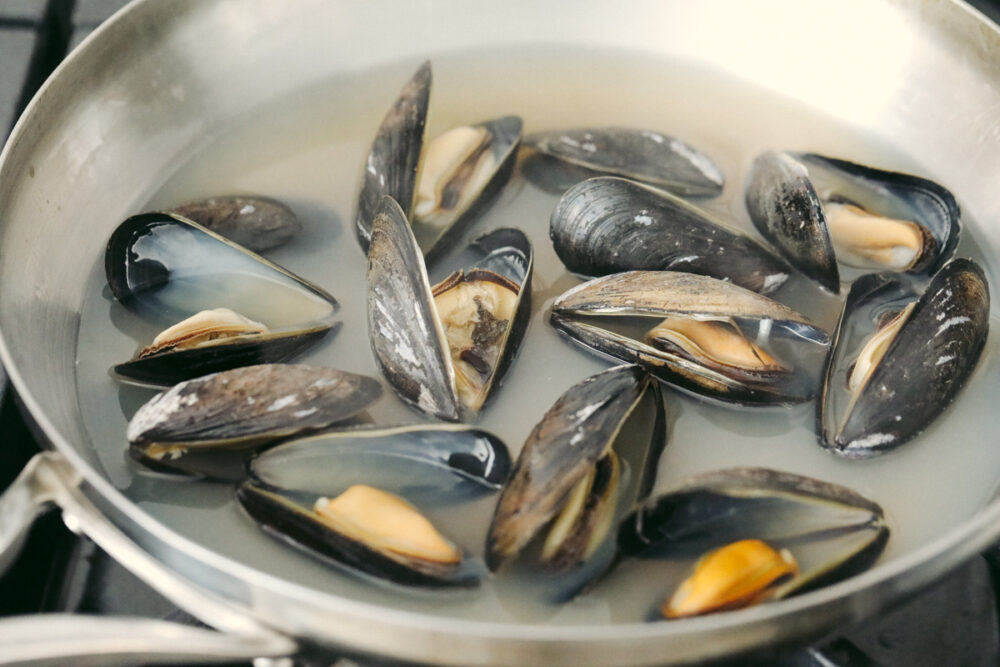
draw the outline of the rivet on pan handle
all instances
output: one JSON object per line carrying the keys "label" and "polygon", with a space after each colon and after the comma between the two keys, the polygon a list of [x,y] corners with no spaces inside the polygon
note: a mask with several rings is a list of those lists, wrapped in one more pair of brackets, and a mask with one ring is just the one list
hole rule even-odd
{"label": "rivet on pan handle", "polygon": [[80,477],[62,456],[53,451],[36,455],[0,498],[0,572],[4,571],[14,560],[34,519],[52,507],[60,507],[66,526],[89,537],[111,557],[179,607],[220,631],[216,632],[183,625],[138,618],[100,618],[55,614],[12,617],[0,621],[0,665],[24,664],[39,665],[128,665],[146,661],[206,663],[288,656],[296,653],[296,642],[269,629],[229,603],[187,582],[139,547],[107,519],[79,489]]}

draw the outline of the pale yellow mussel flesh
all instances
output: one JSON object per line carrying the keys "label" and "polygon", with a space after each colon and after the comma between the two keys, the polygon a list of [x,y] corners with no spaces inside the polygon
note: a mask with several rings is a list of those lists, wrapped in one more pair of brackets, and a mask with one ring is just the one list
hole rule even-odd
{"label": "pale yellow mussel flesh", "polygon": [[912,268],[933,251],[934,241],[929,232],[915,222],[881,216],[866,210],[854,204],[836,202],[826,204],[825,211],[827,225],[838,260],[849,265],[865,269],[905,271]]}
{"label": "pale yellow mussel flesh", "polygon": [[705,361],[718,365],[756,371],[780,371],[787,370],[778,361],[759,346],[747,339],[734,324],[715,321],[704,321],[685,318],[666,318],[646,334],[646,342],[655,347],[669,351],[673,348],[692,360]]}
{"label": "pale yellow mussel flesh", "polygon": [[239,336],[268,333],[269,329],[263,324],[247,318],[227,308],[218,308],[202,311],[168,328],[155,337],[152,343],[144,348],[135,357],[143,358],[168,349],[175,350],[193,349],[219,340]]}
{"label": "pale yellow mussel flesh", "polygon": [[553,521],[543,545],[540,560],[558,568],[565,563],[575,563],[589,559],[602,543],[611,528],[617,503],[620,474],[620,465],[618,457],[614,452],[610,452],[574,486],[560,512]]}
{"label": "pale yellow mussel flesh", "polygon": [[880,362],[894,339],[908,318],[916,304],[916,300],[909,304],[876,331],[865,344],[861,350],[847,377],[848,388],[852,395],[857,395],[864,386],[872,373]]}
{"label": "pale yellow mussel flesh", "polygon": [[444,564],[458,564],[462,558],[460,550],[440,534],[430,521],[408,502],[398,496],[367,485],[354,485],[333,499],[322,497],[315,502],[314,510],[320,520],[339,533],[356,541],[379,549],[415,559]]}
{"label": "pale yellow mussel flesh", "polygon": [[457,272],[434,288],[435,306],[444,330],[455,371],[457,393],[462,403],[471,410],[478,410],[485,400],[490,381],[502,352],[506,332],[517,307],[519,286],[495,273],[479,270],[463,276]]}
{"label": "pale yellow mussel flesh", "polygon": [[664,604],[660,612],[667,618],[679,618],[744,607],[766,600],[775,590],[777,585],[784,582],[798,574],[798,565],[791,553],[786,549],[776,550],[761,540],[749,539],[735,542],[708,553],[697,562],[693,572]]}
{"label": "pale yellow mussel flesh", "polygon": [[423,158],[414,207],[414,217],[417,221],[437,226],[449,224],[454,213],[466,210],[494,175],[496,159],[491,148],[491,135],[483,126],[460,126],[447,131],[428,143]]}

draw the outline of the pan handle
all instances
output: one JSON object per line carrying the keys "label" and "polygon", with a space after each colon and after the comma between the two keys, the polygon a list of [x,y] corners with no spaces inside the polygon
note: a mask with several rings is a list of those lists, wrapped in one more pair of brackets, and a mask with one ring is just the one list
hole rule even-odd
{"label": "pan handle", "polygon": [[0,665],[21,664],[44,665],[134,664],[139,661],[205,662],[289,656],[296,652],[296,642],[266,627],[238,607],[184,580],[140,547],[111,522],[80,489],[81,476],[59,453],[47,452],[36,455],[0,498],[0,573],[12,563],[34,519],[51,507],[58,507],[68,528],[85,535],[123,566],[183,610],[222,632],[214,632],[189,626],[138,618],[96,618],[55,614],[0,619]]}

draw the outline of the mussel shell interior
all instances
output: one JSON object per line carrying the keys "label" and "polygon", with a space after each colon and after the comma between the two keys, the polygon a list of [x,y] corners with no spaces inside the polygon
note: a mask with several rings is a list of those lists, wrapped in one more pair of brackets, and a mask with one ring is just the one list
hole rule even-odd
{"label": "mussel shell interior", "polygon": [[286,442],[259,454],[250,463],[251,475],[269,486],[330,495],[357,483],[364,483],[405,497],[422,505],[453,502],[498,490],[509,474],[511,463],[505,444],[490,433],[465,426],[437,425],[413,425],[409,426],[368,428],[334,432]]}
{"label": "mussel shell interior", "polygon": [[501,383],[504,376],[513,362],[526,332],[531,314],[531,279],[533,271],[533,251],[530,241],[521,230],[513,228],[497,228],[475,239],[455,260],[455,265],[463,267],[466,275],[474,275],[479,270],[492,272],[519,286],[517,293],[513,319],[509,322],[499,344],[501,351],[492,372],[482,390],[482,406]]}
{"label": "mussel shell interior", "polygon": [[812,184],[821,197],[827,198],[833,195],[853,202],[867,210],[886,217],[912,221],[926,228],[934,238],[936,245],[932,261],[910,272],[925,276],[934,275],[954,254],[960,238],[961,227],[959,207],[952,193],[937,183],[914,175],[878,169],[843,160],[807,153],[792,153],[807,167]]}
{"label": "mussel shell interior", "polygon": [[836,329],[825,366],[820,398],[816,405],[816,427],[821,440],[827,447],[831,446],[853,401],[851,393],[848,388],[848,377],[858,356],[859,351],[875,331],[878,323],[900,311],[919,296],[912,282],[899,275],[890,273],[864,275],[852,284],[845,301],[840,320]]}
{"label": "mussel shell interior", "polygon": [[110,236],[105,257],[105,265],[108,283],[116,299],[151,323],[165,328],[204,310],[227,307],[246,317],[264,324],[272,330],[295,329],[311,323],[328,322],[338,306],[332,296],[283,269],[189,220],[166,213],[149,213],[129,217]]}
{"label": "mussel shell interior", "polygon": [[412,225],[415,237],[429,262],[448,250],[468,224],[489,207],[509,180],[513,172],[523,124],[519,116],[505,116],[500,118],[475,125],[484,129],[489,137],[489,149],[494,165],[492,172],[485,182],[481,184],[479,192],[471,196],[466,207],[452,210],[449,215],[433,224],[413,220]]}

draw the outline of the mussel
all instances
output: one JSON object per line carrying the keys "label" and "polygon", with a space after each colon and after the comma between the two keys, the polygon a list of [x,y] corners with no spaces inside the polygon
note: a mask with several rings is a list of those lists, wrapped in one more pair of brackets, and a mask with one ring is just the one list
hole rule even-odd
{"label": "mussel", "polygon": [[843,160],[812,154],[768,151],[756,158],[751,168],[745,194],[747,207],[754,224],[791,264],[830,292],[838,293],[841,280],[837,262],[870,271],[901,271],[927,276],[932,275],[954,254],[960,236],[960,211],[953,195],[937,183],[912,175],[876,169]]}
{"label": "mussel", "polygon": [[302,226],[294,212],[282,202],[270,198],[257,196],[232,195],[214,197],[190,202],[171,208],[171,213],[190,219],[224,237],[254,252],[259,253],[283,245],[301,231]]}
{"label": "mussel", "polygon": [[453,127],[427,143],[418,177],[416,197],[413,207],[412,223],[416,239],[429,261],[448,248],[469,221],[491,204],[511,176],[521,135],[522,121],[518,116],[507,116],[475,125]]}
{"label": "mussel", "polygon": [[514,559],[537,537],[541,542],[537,560],[552,573],[566,573],[574,582],[564,585],[574,593],[615,561],[614,532],[618,519],[637,501],[645,498],[654,484],[659,456],[666,442],[664,409],[658,387],[637,366],[621,366],[596,374],[570,388],[555,403],[529,435],[516,462],[509,482],[503,489],[490,526],[486,546],[486,564],[492,570],[497,570],[506,562]]}
{"label": "mussel", "polygon": [[188,458],[190,454],[254,447],[299,433],[317,430],[348,419],[364,410],[382,395],[381,385],[372,378],[329,368],[282,364],[266,364],[239,368],[213,374],[180,383],[150,399],[131,417],[126,434],[133,456],[152,467],[198,473]]}
{"label": "mussel", "polygon": [[411,220],[418,244],[429,259],[446,248],[468,221],[487,207],[510,178],[521,137],[522,120],[515,116],[507,116],[477,124],[451,128],[429,142],[425,141],[432,80],[430,62],[426,61],[407,84],[383,120],[368,155],[355,221],[357,238],[363,250],[368,253],[373,224],[382,196],[389,196],[398,203],[406,218]]}
{"label": "mussel", "polygon": [[333,498],[276,489],[248,480],[238,487],[236,494],[239,504],[261,529],[274,537],[336,566],[346,566],[353,572],[364,573],[380,580],[408,586],[429,587],[469,587],[478,584],[478,577],[463,559],[462,551],[448,539],[414,506],[396,494],[364,484],[353,485]]}
{"label": "mussel", "polygon": [[571,289],[555,300],[550,319],[551,325],[585,347],[616,359],[638,364],[658,379],[700,396],[743,405],[789,404],[809,400],[815,392],[815,381],[810,372],[808,354],[820,351],[828,336],[802,315],[781,304],[727,282],[693,274],[664,271],[634,271],[597,278]]}
{"label": "mussel", "polygon": [[787,549],[776,550],[764,541],[755,539],[744,539],[720,547],[701,557],[695,564],[691,575],[682,582],[660,609],[665,618],[679,618],[750,606],[765,600],[776,594],[781,584],[798,575],[798,564],[791,552]]}
{"label": "mussel", "polygon": [[850,458],[870,457],[894,449],[919,434],[939,416],[955,398],[975,368],[988,336],[990,298],[988,284],[982,269],[969,259],[953,259],[936,274],[919,298],[911,283],[895,274],[871,274],[858,279],[851,287],[827,358],[821,400],[817,402],[816,429],[820,445],[835,453]]}
{"label": "mussel", "polygon": [[[725,178],[718,166],[705,154],[680,139],[651,130],[617,127],[598,127],[544,132],[526,136],[523,144],[546,158],[545,172],[563,171],[557,161],[569,166],[572,178],[565,183],[566,187],[587,177],[603,175],[613,175],[647,183],[679,195],[694,196],[715,196],[722,192]],[[552,173],[548,173],[542,186],[547,188],[553,181]]]}
{"label": "mussel", "polygon": [[[800,475],[763,468],[733,468],[695,476],[641,505],[622,521],[618,536],[618,547],[624,555],[656,559],[686,560],[741,540],[762,540],[778,550],[787,549],[795,555],[797,573],[789,577],[779,572],[778,578],[785,580],[768,592],[769,599],[779,599],[829,585],[865,570],[875,562],[884,549],[890,535],[880,505],[845,487]],[[723,568],[705,574],[711,584],[713,575],[728,575]],[[716,582],[716,593],[728,588]]]}
{"label": "mussel", "polygon": [[621,178],[601,177],[578,183],[563,195],[551,216],[549,231],[555,250],[566,267],[572,272],[589,277],[634,270],[677,270],[724,279],[751,290],[765,294],[777,290],[787,280],[789,268],[761,244],[674,195]]}
{"label": "mussel", "polygon": [[108,284],[117,301],[147,322],[164,329],[152,344],[141,347],[132,360],[116,365],[114,371],[123,380],[163,386],[216,371],[247,365],[288,360],[325,336],[331,331],[337,303],[332,296],[278,266],[187,219],[169,213],[149,213],[129,217],[111,234],[104,257]]}
{"label": "mussel", "polygon": [[401,208],[391,198],[385,197],[374,220],[368,264],[368,323],[371,346],[381,370],[398,395],[419,410],[442,419],[458,421],[462,407],[476,412],[505,372],[527,326],[530,310],[531,246],[524,234],[514,229],[498,229],[477,239],[469,248],[475,259],[471,268],[451,275],[432,290],[427,275],[424,261]]}
{"label": "mussel", "polygon": [[481,566],[464,558],[459,548],[439,534],[430,519],[410,503],[430,511],[497,491],[509,474],[510,460],[505,444],[490,433],[464,425],[411,425],[407,426],[347,429],[285,442],[254,457],[248,467],[251,477],[237,492],[238,501],[261,527],[276,537],[321,558],[388,581],[413,586],[468,586],[477,583]]}

